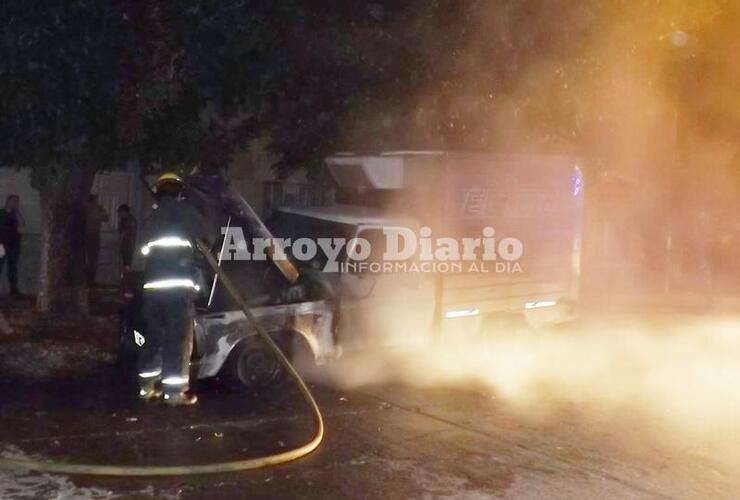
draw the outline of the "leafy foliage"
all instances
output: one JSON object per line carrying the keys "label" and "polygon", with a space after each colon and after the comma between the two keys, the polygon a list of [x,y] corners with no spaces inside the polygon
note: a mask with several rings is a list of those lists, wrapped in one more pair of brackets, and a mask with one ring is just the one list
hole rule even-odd
{"label": "leafy foliage", "polygon": [[0,108],[3,118],[0,124],[0,161],[6,165],[32,166],[39,169],[54,168],[68,159],[84,163],[107,162],[117,149],[116,132],[122,72],[120,62],[124,47],[126,27],[121,21],[121,9],[102,3],[78,1],[45,3],[32,1],[28,2],[5,2],[0,8],[3,29],[0,70]]}
{"label": "leafy foliage", "polygon": [[[0,9],[2,19],[0,161],[5,164],[30,165],[41,170],[71,160],[108,168],[134,158],[145,164],[226,163],[232,152],[254,137],[268,138],[283,170],[318,162],[325,153],[343,148],[356,151],[401,148],[491,149],[537,146],[559,148],[603,140],[624,122],[622,98],[636,90],[661,94],[660,98],[688,103],[686,97],[706,89],[697,73],[712,72],[711,89],[685,109],[688,117],[712,116],[729,126],[735,121],[725,105],[732,100],[732,43],[737,9],[727,0],[646,2],[545,0],[419,0],[366,2],[357,0],[200,0],[95,2],[91,0],[6,2]],[[680,28],[700,42],[678,51],[669,37]]]}

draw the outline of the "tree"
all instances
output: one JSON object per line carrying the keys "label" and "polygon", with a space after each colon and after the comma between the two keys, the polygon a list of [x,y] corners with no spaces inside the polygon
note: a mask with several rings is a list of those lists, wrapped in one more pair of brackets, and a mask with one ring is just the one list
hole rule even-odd
{"label": "tree", "polygon": [[3,30],[0,72],[0,108],[3,117],[0,123],[0,160],[4,165],[32,167],[32,182],[41,194],[44,227],[39,305],[44,312],[58,311],[80,303],[84,299],[79,241],[73,229],[78,227],[82,199],[90,190],[96,170],[102,167],[109,168],[115,160],[118,102],[122,72],[118,61],[123,53],[126,29],[121,9],[104,3],[74,1],[54,4],[39,2],[9,2],[0,7]]}
{"label": "tree", "polygon": [[255,2],[206,0],[97,2],[92,0],[72,0],[68,2],[9,2],[0,6],[3,30],[0,57],[0,163],[32,169],[33,185],[40,190],[43,208],[43,241],[39,309],[45,313],[76,313],[87,303],[82,277],[81,220],[82,202],[91,187],[96,171],[116,168],[134,159],[144,169],[189,164],[224,166],[232,152],[254,137],[272,136],[274,149],[282,154],[282,165],[291,169],[309,157],[317,158],[331,136],[340,110],[374,70],[366,66],[351,44],[355,32],[367,31],[363,2]]}
{"label": "tree", "polygon": [[0,70],[0,162],[5,165],[31,168],[33,183],[42,196],[43,236],[39,307],[43,313],[74,312],[84,309],[86,295],[82,278],[81,219],[82,203],[98,171],[116,168],[130,160],[138,160],[144,167],[202,160],[213,144],[212,135],[218,124],[228,124],[237,131],[265,106],[259,91],[265,79],[249,73],[249,54],[270,40],[262,24],[265,9],[250,10],[241,2],[158,2],[73,0],[68,2],[7,2],[0,7],[0,18],[3,27]]}

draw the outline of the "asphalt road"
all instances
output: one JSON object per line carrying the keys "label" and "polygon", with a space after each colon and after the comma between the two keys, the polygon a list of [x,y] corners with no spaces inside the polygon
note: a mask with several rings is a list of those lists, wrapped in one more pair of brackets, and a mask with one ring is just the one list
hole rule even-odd
{"label": "asphalt road", "polygon": [[[536,392],[534,404],[531,392],[525,403],[501,383],[500,374],[462,381],[460,377],[434,378],[421,382],[418,378],[389,376],[336,383],[343,370],[358,366],[350,355],[327,383],[312,384],[326,419],[326,442],[313,455],[292,464],[256,471],[210,476],[153,479],[72,477],[0,470],[0,499],[125,499],[350,498],[474,498],[739,498],[740,476],[727,452],[740,450],[740,437],[724,430],[720,437],[703,433],[689,434],[673,430],[670,411],[645,414],[594,396],[591,388]],[[222,392],[215,383],[200,386],[201,403],[197,408],[172,409],[161,406],[141,407],[122,397],[119,384],[107,375],[60,384],[1,387],[0,438],[2,453],[12,456],[37,456],[71,461],[125,464],[182,464],[234,460],[283,449],[310,439],[312,428],[310,413],[295,391],[288,388],[278,400],[256,400]],[[722,328],[733,328],[736,317],[723,316]],[[439,369],[438,360],[422,360],[430,371]],[[725,425],[725,417],[715,422],[709,414],[706,426]],[[682,322],[705,322],[701,316],[689,315]],[[611,367],[607,377],[621,377],[620,368]],[[631,359],[629,370],[644,370]],[[595,346],[585,352],[593,358]],[[557,358],[536,358],[543,363]],[[569,385],[567,376],[558,383]],[[602,374],[590,371],[595,380]]]}

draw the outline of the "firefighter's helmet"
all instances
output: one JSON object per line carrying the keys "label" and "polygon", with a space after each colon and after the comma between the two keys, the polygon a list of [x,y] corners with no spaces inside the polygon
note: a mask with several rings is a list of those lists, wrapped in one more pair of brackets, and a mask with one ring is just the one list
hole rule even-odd
{"label": "firefighter's helmet", "polygon": [[159,176],[154,186],[154,193],[157,195],[172,195],[177,196],[181,194],[184,188],[184,181],[180,176],[172,172],[165,172]]}

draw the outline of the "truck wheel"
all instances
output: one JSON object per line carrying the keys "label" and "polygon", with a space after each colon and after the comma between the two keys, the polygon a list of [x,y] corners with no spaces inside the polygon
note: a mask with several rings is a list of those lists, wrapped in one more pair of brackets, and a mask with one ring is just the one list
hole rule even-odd
{"label": "truck wheel", "polygon": [[[254,336],[246,339],[236,346],[226,363],[220,375],[230,389],[239,391],[258,392],[277,386],[284,380],[286,375],[285,370],[271,349],[258,337]],[[275,339],[290,359],[290,353],[284,349],[286,342],[280,342],[280,337]]]}

